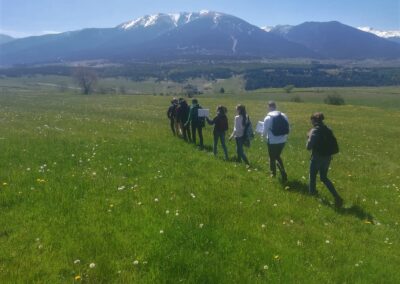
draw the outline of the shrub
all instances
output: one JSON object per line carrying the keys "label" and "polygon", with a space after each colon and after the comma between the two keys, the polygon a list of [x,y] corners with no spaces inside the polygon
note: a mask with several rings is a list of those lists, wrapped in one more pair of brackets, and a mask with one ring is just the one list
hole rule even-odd
{"label": "shrub", "polygon": [[303,100],[300,96],[297,95],[290,98],[291,103],[292,102],[300,103],[304,101]]}
{"label": "shrub", "polygon": [[325,103],[331,105],[344,105],[345,103],[344,98],[341,96],[337,94],[330,94],[332,95],[328,95],[324,100]]}

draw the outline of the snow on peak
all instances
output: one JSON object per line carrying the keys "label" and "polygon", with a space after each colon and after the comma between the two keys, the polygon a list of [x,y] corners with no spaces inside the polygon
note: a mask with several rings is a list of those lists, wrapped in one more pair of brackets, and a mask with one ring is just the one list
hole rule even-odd
{"label": "snow on peak", "polygon": [[215,23],[217,23],[219,18],[223,15],[220,13],[214,12],[207,10],[202,10],[196,13],[197,12],[190,13],[186,12],[178,13],[174,13],[168,14],[160,13],[152,15],[147,15],[119,25],[118,27],[126,30],[131,29],[137,27],[147,27],[155,25],[161,22],[169,24],[176,27],[185,24],[202,17],[207,17],[212,16]]}
{"label": "snow on peak", "polygon": [[269,32],[274,28],[270,26],[264,26],[259,28],[261,28],[261,29],[267,32]]}
{"label": "snow on peak", "polygon": [[400,37],[400,30],[387,30],[389,31],[378,30],[371,27],[358,27],[358,29],[362,31],[371,33],[383,38],[398,37]]}

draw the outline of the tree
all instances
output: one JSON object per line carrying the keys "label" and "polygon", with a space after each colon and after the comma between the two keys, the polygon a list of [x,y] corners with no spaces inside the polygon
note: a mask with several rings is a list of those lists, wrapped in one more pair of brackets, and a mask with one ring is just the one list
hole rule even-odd
{"label": "tree", "polygon": [[294,88],[296,86],[292,85],[287,85],[282,89],[284,89],[286,93],[291,93],[291,92]]}
{"label": "tree", "polygon": [[183,89],[186,94],[186,96],[190,98],[194,96],[195,95],[200,94],[200,93],[197,87],[193,85],[189,84],[188,84],[184,86]]}
{"label": "tree", "polygon": [[87,95],[93,92],[95,84],[97,83],[98,78],[96,72],[92,69],[83,67],[79,67],[74,71],[73,76],[75,80],[81,89],[83,94]]}
{"label": "tree", "polygon": [[222,87],[221,87],[219,92],[222,94],[226,93],[225,92],[225,89]]}

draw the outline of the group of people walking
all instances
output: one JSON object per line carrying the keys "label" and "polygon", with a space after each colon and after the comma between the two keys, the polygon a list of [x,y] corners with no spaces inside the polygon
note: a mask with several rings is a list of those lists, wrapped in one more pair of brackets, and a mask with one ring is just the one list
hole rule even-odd
{"label": "group of people walking", "polygon": [[[204,148],[202,130],[205,126],[205,122],[214,126],[213,131],[213,149],[214,155],[217,155],[219,140],[223,150],[225,159],[228,160],[228,152],[225,141],[228,128],[227,108],[221,105],[216,108],[216,115],[212,120],[207,116],[203,117],[199,115],[199,109],[202,109],[197,99],[193,99],[190,107],[183,98],[178,99],[174,98],[168,108],[167,115],[170,121],[171,132],[175,135],[181,137],[186,141],[196,144],[196,136],[199,135],[199,147]],[[324,123],[324,115],[321,113],[314,113],[310,119],[313,128],[309,131],[306,148],[311,151],[309,186],[309,193],[313,195],[317,194],[316,187],[316,177],[319,172],[320,178],[334,197],[336,206],[342,206],[343,200],[337,192],[333,184],[327,177],[332,155],[338,153],[338,145],[333,133]],[[269,164],[271,177],[275,177],[278,169],[282,178],[282,182],[286,182],[288,178],[281,155],[287,141],[290,129],[288,117],[283,113],[277,110],[277,105],[273,100],[268,103],[268,113],[264,119],[262,131],[259,131],[266,142],[269,156]],[[233,130],[228,140],[235,139],[236,147],[237,161],[245,163],[247,167],[250,166],[249,161],[244,151],[244,147],[249,145],[252,132],[252,125],[244,105],[239,104],[236,107]]]}

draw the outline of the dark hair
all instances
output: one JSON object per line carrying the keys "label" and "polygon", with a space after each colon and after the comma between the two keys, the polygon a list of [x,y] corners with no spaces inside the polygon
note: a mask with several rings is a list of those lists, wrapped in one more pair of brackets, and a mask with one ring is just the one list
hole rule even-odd
{"label": "dark hair", "polygon": [[238,111],[239,115],[241,115],[243,119],[243,126],[247,125],[246,124],[246,121],[247,117],[246,110],[244,105],[238,104],[236,107],[236,108]]}
{"label": "dark hair", "polygon": [[227,108],[221,105],[220,104],[217,108],[216,112],[222,114],[220,115],[225,115],[227,112]]}
{"label": "dark hair", "polygon": [[310,119],[318,123],[322,123],[324,119],[324,116],[322,112],[317,112],[313,114],[312,114]]}
{"label": "dark hair", "polygon": [[269,101],[268,104],[269,107],[275,109],[276,109],[277,106],[276,105],[275,101]]}

